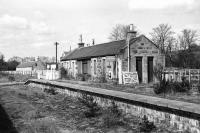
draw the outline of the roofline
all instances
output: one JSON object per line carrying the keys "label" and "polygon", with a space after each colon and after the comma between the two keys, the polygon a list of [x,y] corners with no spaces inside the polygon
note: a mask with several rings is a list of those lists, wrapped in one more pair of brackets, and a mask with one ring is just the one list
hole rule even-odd
{"label": "roofline", "polygon": [[[61,61],[74,60],[81,59],[85,59],[98,57],[109,56],[118,55],[116,54],[110,54],[106,55],[94,56],[83,57],[79,58],[65,59],[65,57],[61,57],[60,60]],[[98,44],[86,47],[77,48],[72,51],[72,52],[67,55],[68,56],[69,56],[75,51],[80,49],[94,47],[100,45],[102,45],[114,42],[124,41],[127,39],[123,39],[121,40],[111,41],[109,42]],[[61,59],[62,58],[64,59]]]}
{"label": "roofline", "polygon": [[86,47],[76,48],[79,49],[85,48],[92,47],[96,46],[110,43],[114,42],[125,41],[127,39],[123,39],[119,40],[116,40],[103,43],[101,43],[93,45]]}
{"label": "roofline", "polygon": [[153,44],[158,48],[159,48],[155,43],[144,35],[140,35],[143,36]]}
{"label": "roofline", "polygon": [[[138,37],[138,38],[143,36],[144,37],[153,44],[158,48],[159,48],[155,43],[148,38],[143,34],[139,36]],[[122,48],[120,49],[124,49],[128,46],[126,45]],[[133,42],[134,43],[136,40],[133,41]]]}
{"label": "roofline", "polygon": [[109,56],[114,56],[119,54],[107,54],[109,55],[105,55],[95,56],[91,56],[78,58],[66,59],[60,61],[63,61],[76,60],[81,60],[95,58]]}

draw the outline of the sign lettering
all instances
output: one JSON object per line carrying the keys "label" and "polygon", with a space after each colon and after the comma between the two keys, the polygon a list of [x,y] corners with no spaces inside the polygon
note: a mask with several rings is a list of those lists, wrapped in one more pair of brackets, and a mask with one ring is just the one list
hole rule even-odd
{"label": "sign lettering", "polygon": [[137,72],[123,72],[123,83],[126,84],[135,84],[139,83],[138,76]]}

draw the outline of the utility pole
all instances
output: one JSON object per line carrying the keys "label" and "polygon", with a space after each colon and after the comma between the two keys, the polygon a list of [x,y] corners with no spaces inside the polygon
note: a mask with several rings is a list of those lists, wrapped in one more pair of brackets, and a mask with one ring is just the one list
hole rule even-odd
{"label": "utility pole", "polygon": [[60,44],[57,42],[55,42],[56,48],[56,71],[58,69],[57,58],[57,46]]}

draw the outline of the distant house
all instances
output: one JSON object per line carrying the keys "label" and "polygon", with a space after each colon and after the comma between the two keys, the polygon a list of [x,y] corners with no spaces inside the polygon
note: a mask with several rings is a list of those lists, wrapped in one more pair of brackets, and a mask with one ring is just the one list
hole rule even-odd
{"label": "distant house", "polygon": [[54,62],[50,63],[46,63],[47,70],[56,70],[56,63]]}
{"label": "distant house", "polygon": [[45,70],[46,68],[46,64],[42,62],[38,61],[34,62],[26,62],[22,63],[17,66],[16,71],[30,71]]}
{"label": "distant house", "polygon": [[105,74],[106,79],[118,79],[118,81],[121,85],[123,82],[123,72],[137,72],[139,81],[141,83],[147,83],[155,81],[155,78],[153,74],[153,67],[157,65],[157,63],[161,64],[165,67],[165,57],[160,51],[158,47],[144,35],[141,35],[137,37],[135,32],[130,32],[125,40],[116,41],[100,44],[92,46],[84,47],[84,43],[79,43],[78,45],[79,47],[65,56],[61,58],[61,62],[68,71],[72,76],[76,77],[77,74],[89,74],[93,78],[97,78]]}

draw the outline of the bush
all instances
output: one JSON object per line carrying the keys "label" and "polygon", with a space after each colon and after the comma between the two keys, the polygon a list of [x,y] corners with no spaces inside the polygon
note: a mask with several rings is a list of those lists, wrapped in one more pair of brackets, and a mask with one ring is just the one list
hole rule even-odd
{"label": "bush", "polygon": [[169,81],[167,81],[164,79],[159,82],[160,83],[154,84],[154,90],[155,94],[166,93],[168,91],[167,88],[168,84],[169,86]]}
{"label": "bush", "polygon": [[84,81],[87,81],[91,79],[91,75],[89,74],[84,74]]}
{"label": "bush", "polygon": [[94,82],[101,83],[106,83],[107,82],[106,77],[106,75],[105,74],[101,74],[99,75],[93,79]]}
{"label": "bush", "polygon": [[183,92],[188,91],[191,89],[191,86],[188,80],[186,80],[186,77],[182,77],[182,81],[181,85],[182,89]]}
{"label": "bush", "polygon": [[149,122],[149,121],[146,115],[144,115],[144,116],[140,123],[139,122],[139,126],[140,132],[150,132],[155,129],[156,129],[156,127],[153,122]]}
{"label": "bush", "polygon": [[158,64],[154,67],[153,72],[153,73],[159,82],[163,82],[161,81],[165,78],[165,74],[163,70],[164,70],[164,68],[162,64]]}
{"label": "bush", "polygon": [[174,92],[172,93],[179,92],[188,92],[191,88],[189,81],[187,81],[185,77],[182,77],[182,82],[171,82],[164,80],[166,79],[161,80],[161,82],[156,84],[154,84],[154,90],[155,94],[166,93],[170,93]]}
{"label": "bush", "polygon": [[50,89],[45,88],[44,91],[45,92],[49,94],[54,95],[58,94],[58,92],[52,87],[48,88]]}
{"label": "bush", "polygon": [[13,75],[9,75],[8,78],[8,80],[12,82],[15,81],[15,77]]}
{"label": "bush", "polygon": [[65,79],[69,77],[68,75],[68,71],[63,67],[60,68],[61,79]]}
{"label": "bush", "polygon": [[77,80],[80,81],[84,81],[85,79],[84,78],[84,74],[77,74],[76,77]]}
{"label": "bush", "polygon": [[77,74],[76,77],[77,80],[80,81],[86,81],[90,80],[91,76],[90,74]]}
{"label": "bush", "polygon": [[103,126],[107,127],[108,128],[112,126],[121,125],[123,125],[124,124],[122,115],[122,111],[118,109],[118,107],[114,102],[113,100],[111,106],[108,107],[102,111],[103,117],[102,115],[102,120]]}
{"label": "bush", "polygon": [[92,96],[85,94],[87,93],[82,93],[81,97],[78,98],[78,99],[86,108],[85,112],[84,110],[84,115],[87,117],[94,117],[99,115],[100,114],[99,112],[100,108],[97,103]]}

